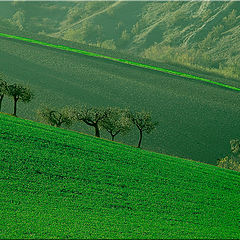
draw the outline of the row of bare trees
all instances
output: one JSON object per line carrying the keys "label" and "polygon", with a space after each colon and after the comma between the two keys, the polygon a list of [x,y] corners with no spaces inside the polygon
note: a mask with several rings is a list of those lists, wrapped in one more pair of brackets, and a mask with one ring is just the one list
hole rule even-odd
{"label": "row of bare trees", "polygon": [[18,101],[26,102],[30,102],[32,100],[33,96],[33,94],[29,87],[23,86],[24,85],[13,83],[15,84],[8,84],[7,82],[0,78],[0,113],[2,108],[2,103],[5,95],[6,96],[11,97],[13,100],[14,106],[13,111],[13,115],[16,116],[17,114],[17,105]]}
{"label": "row of bare trees", "polygon": [[117,135],[121,134],[125,134],[131,130],[134,125],[139,131],[139,136],[138,147],[140,148],[144,132],[148,134],[152,132],[155,128],[158,123],[153,121],[150,113],[145,111],[137,112],[130,111],[129,109],[123,109],[116,107],[109,107],[105,108],[101,107],[91,107],[81,106],[77,108],[65,107],[59,110],[53,109],[49,107],[45,107],[39,110],[38,111],[38,115],[42,121],[49,124],[53,126],[60,127],[64,125],[69,127],[75,122],[82,122],[91,127],[94,128],[95,134],[96,137],[100,137],[100,129],[103,129],[109,133],[113,142]]}
{"label": "row of bare trees", "polygon": [[[109,133],[113,142],[117,135],[122,134],[126,134],[135,126],[139,132],[139,138],[138,147],[140,148],[144,132],[148,134],[152,132],[158,123],[153,121],[150,113],[145,111],[137,112],[130,111],[129,109],[123,109],[116,107],[109,107],[105,108],[101,107],[91,107],[81,106],[77,108],[69,107],[65,107],[59,110],[54,109],[49,107],[45,107],[39,110],[38,111],[38,115],[42,121],[53,126],[60,127],[64,126],[69,127],[75,122],[82,122],[89,126],[94,128],[95,134],[96,137],[100,137],[100,129],[103,129]],[[17,117],[17,103],[20,101],[25,102],[30,102],[33,98],[33,93],[30,88],[17,83],[9,84],[4,80],[0,78],[0,113],[1,111],[2,104],[4,96],[11,97],[13,100],[14,107],[13,108],[13,115]]]}

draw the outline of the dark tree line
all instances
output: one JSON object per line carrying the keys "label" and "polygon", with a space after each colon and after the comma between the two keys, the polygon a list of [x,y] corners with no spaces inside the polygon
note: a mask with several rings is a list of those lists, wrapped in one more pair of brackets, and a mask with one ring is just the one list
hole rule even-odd
{"label": "dark tree line", "polygon": [[4,96],[12,97],[14,105],[13,110],[13,115],[16,116],[17,116],[17,105],[18,101],[22,101],[22,102],[26,103],[31,101],[33,97],[33,94],[29,87],[23,86],[24,85],[13,83],[15,84],[9,84],[4,80],[0,76],[0,112],[2,109],[2,104]]}
{"label": "dark tree line", "polygon": [[[61,109],[57,109],[46,106],[37,111],[38,115],[42,121],[46,123],[56,127],[60,127],[64,126],[69,127],[75,122],[82,122],[94,129],[95,135],[96,137],[100,137],[100,130],[103,129],[110,134],[112,141],[114,141],[116,136],[120,134],[127,134],[134,126],[139,132],[139,139],[137,147],[140,148],[141,146],[143,135],[144,132],[148,134],[152,132],[158,123],[153,121],[150,113],[144,111],[138,112],[134,112],[128,109],[123,109],[116,107],[109,107],[105,108],[101,107],[94,107],[80,106],[79,108],[65,107]],[[20,101],[25,103],[30,102],[33,98],[33,94],[30,88],[20,84],[15,83],[13,84],[8,84],[0,75],[0,112],[2,108],[2,103],[5,96],[9,97],[13,99],[13,115],[17,117],[17,103]]]}
{"label": "dark tree line", "polygon": [[130,111],[129,109],[123,109],[116,107],[109,107],[105,108],[101,107],[90,107],[82,106],[78,108],[67,107],[57,110],[53,108],[48,107],[44,107],[38,111],[38,115],[40,116],[41,120],[50,125],[58,127],[67,126],[67,127],[71,126],[73,122],[82,122],[94,129],[95,135],[96,137],[100,137],[100,129],[103,129],[110,134],[112,141],[114,141],[115,137],[120,134],[126,134],[135,126],[139,133],[138,149],[141,145],[144,132],[148,134],[152,132],[156,128],[157,122],[153,121],[150,113],[145,111],[137,112]]}

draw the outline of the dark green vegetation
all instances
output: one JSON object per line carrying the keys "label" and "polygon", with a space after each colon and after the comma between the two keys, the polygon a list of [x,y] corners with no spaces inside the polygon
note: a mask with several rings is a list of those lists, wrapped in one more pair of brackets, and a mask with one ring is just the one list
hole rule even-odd
{"label": "dark green vegetation", "polygon": [[[19,106],[19,115],[34,119],[36,110],[41,104],[50,103],[58,107],[80,103],[95,106],[117,106],[122,108],[129,107],[134,110],[140,111],[144,108],[153,113],[153,118],[160,122],[156,132],[144,138],[143,147],[152,150],[215,164],[218,158],[226,155],[229,140],[239,136],[240,130],[238,123],[240,116],[239,105],[240,97],[237,92],[197,81],[124,64],[63,51],[7,39],[0,39],[0,51],[1,71],[6,77],[8,82],[14,82],[29,83],[36,96],[34,101],[26,106]],[[240,83],[236,81],[202,73],[187,72],[191,74],[239,87]],[[121,137],[117,140],[134,145],[138,138],[138,132],[131,132],[132,136]],[[78,47],[71,43],[58,41],[57,44],[84,49],[82,46]],[[11,107],[4,100],[3,111],[11,112]],[[165,68],[172,69],[169,66]],[[144,63],[149,64],[146,60]]]}
{"label": "dark green vegetation", "polygon": [[0,31],[10,30],[15,31],[25,31],[54,36],[60,38],[110,49],[127,50],[135,54],[159,61],[168,62],[206,71],[220,73],[229,77],[234,77],[239,79],[240,73],[240,52],[239,47],[240,37],[240,3],[235,1],[219,2],[221,1],[169,2],[108,2],[0,2]]}
{"label": "dark green vegetation", "polygon": [[0,238],[130,238],[181,238],[214,239],[239,238],[239,226],[240,218],[239,211],[240,174],[232,171],[205,164],[146,151],[129,146],[37,123],[0,114],[0,149],[1,218],[0,223],[1,229]]}

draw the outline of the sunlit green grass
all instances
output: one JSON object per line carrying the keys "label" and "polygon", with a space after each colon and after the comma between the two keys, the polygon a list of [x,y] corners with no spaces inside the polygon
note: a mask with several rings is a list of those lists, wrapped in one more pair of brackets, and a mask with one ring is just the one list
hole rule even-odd
{"label": "sunlit green grass", "polygon": [[216,238],[240,238],[239,229],[240,177],[239,173],[192,161],[146,151],[137,148],[82,134],[0,114],[0,195],[1,229],[0,238],[168,238]]}

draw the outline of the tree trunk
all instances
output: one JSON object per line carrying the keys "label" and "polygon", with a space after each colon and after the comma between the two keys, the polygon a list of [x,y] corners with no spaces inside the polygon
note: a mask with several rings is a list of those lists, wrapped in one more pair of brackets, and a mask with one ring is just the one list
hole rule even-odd
{"label": "tree trunk", "polygon": [[2,102],[4,95],[1,95],[0,98],[0,110],[1,112]]}
{"label": "tree trunk", "polygon": [[99,128],[97,123],[95,126],[94,124],[95,130],[95,135],[96,137],[100,137],[100,133]]}
{"label": "tree trunk", "polygon": [[138,148],[140,148],[142,140],[142,130],[140,130],[139,142],[138,143]]}
{"label": "tree trunk", "polygon": [[120,131],[119,129],[116,133],[115,131],[115,134],[111,133],[112,139],[113,142],[115,137],[115,136],[119,134],[120,132]]}
{"label": "tree trunk", "polygon": [[14,111],[13,115],[16,116],[18,115],[16,115],[17,109],[17,103],[18,99],[14,98]]}
{"label": "tree trunk", "polygon": [[58,120],[57,119],[56,126],[56,127],[60,128],[63,123],[62,121]]}

